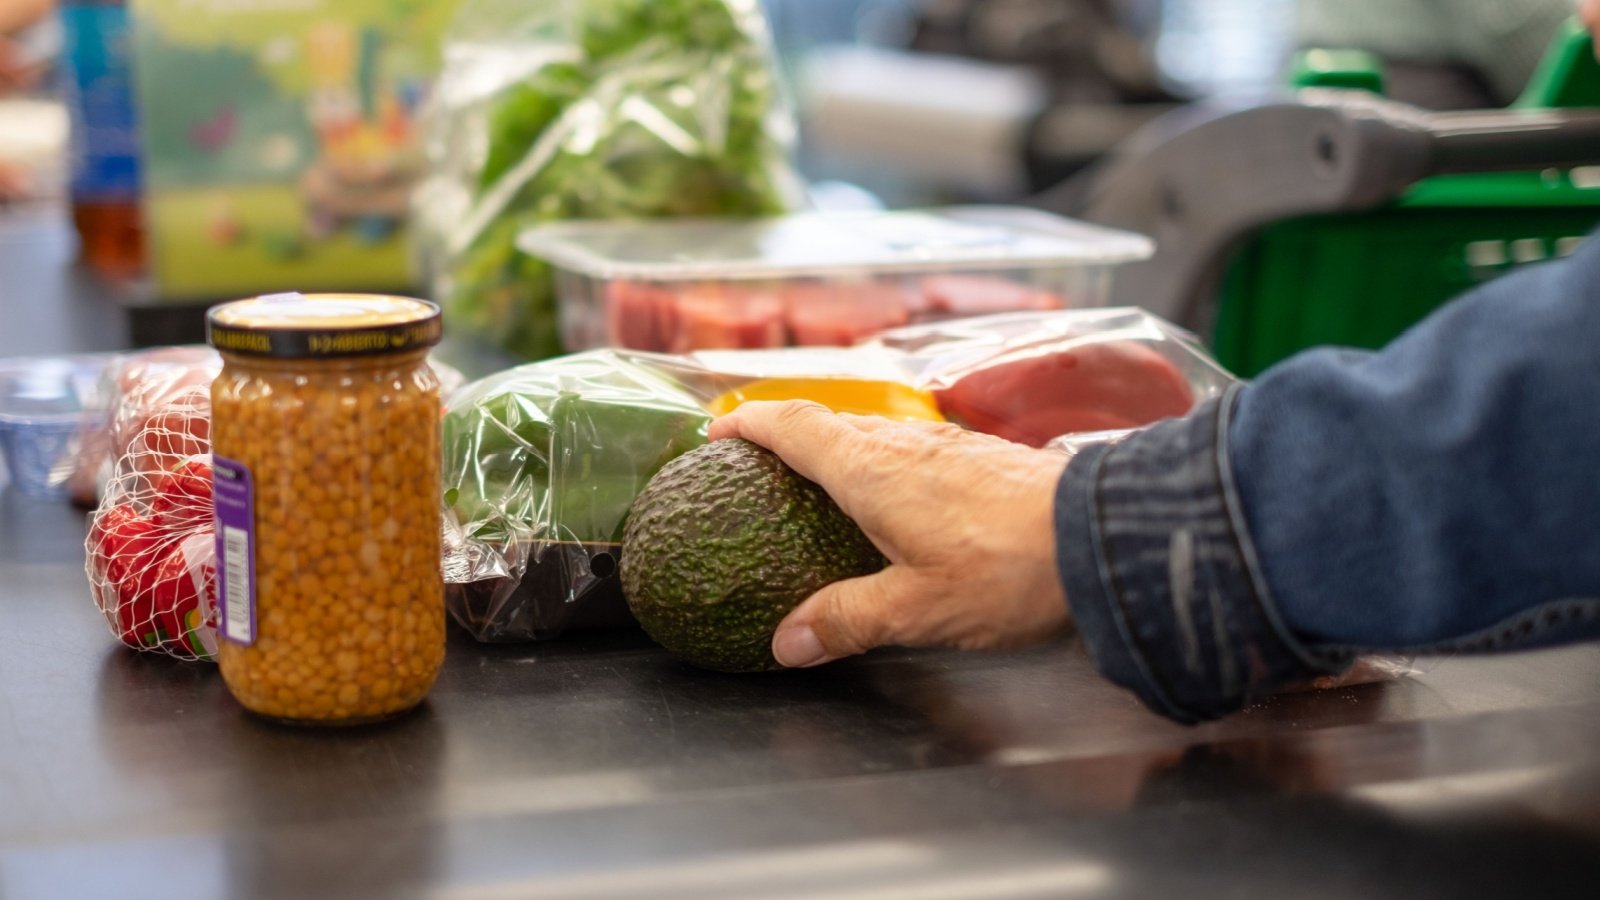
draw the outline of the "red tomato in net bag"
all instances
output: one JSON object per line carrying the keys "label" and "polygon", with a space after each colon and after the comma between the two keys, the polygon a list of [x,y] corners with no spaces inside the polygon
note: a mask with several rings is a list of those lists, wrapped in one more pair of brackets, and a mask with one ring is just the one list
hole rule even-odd
{"label": "red tomato in net bag", "polygon": [[130,504],[123,504],[109,512],[102,522],[110,522],[102,527],[101,555],[106,562],[105,575],[117,589],[119,597],[125,597],[148,585],[162,548],[167,542],[167,532],[151,520],[137,515]]}
{"label": "red tomato in net bag", "polygon": [[214,590],[215,576],[214,565],[200,564],[198,573],[193,569],[181,543],[172,547],[156,568],[151,597],[154,629],[151,638],[144,646],[155,647],[179,654],[206,655],[194,632],[200,616],[202,589]]}
{"label": "red tomato in net bag", "polygon": [[133,455],[136,472],[157,473],[177,466],[190,457],[209,453],[210,404],[208,388],[194,386],[181,395],[167,400],[157,407],[138,413],[119,438],[123,445],[121,452]]}
{"label": "red tomato in net bag", "polygon": [[970,429],[1038,448],[1064,434],[1135,428],[1168,417],[1184,415],[1193,405],[1195,399],[1187,381],[1175,365],[1153,350],[1136,342],[1119,341],[1088,344],[1066,350],[1006,362],[970,373],[936,394],[942,414]]}
{"label": "red tomato in net bag", "polygon": [[153,527],[147,520],[139,520],[123,530],[125,534],[138,531],[139,536],[132,538],[126,546],[148,546],[135,552],[123,551],[122,555],[114,559],[112,570],[117,604],[115,618],[119,637],[124,643],[137,648],[151,645],[151,638],[156,628],[156,583],[160,576],[159,569],[164,560],[159,549],[163,544],[158,529],[154,532],[144,530]]}
{"label": "red tomato in net bag", "polygon": [[155,494],[151,502],[152,518],[159,524],[168,528],[186,528],[209,527],[212,521],[212,466],[203,460],[189,460],[159,478],[156,484]]}
{"label": "red tomato in net bag", "polygon": [[86,547],[90,562],[96,574],[112,580],[108,571],[111,560],[109,549],[109,535],[123,523],[141,518],[136,507],[132,502],[124,502],[95,515],[91,522]]}
{"label": "red tomato in net bag", "polygon": [[145,636],[154,630],[153,588],[164,548],[170,545],[168,532],[150,519],[140,516],[134,503],[122,503],[98,515],[91,526],[87,545],[91,575],[98,583],[97,600],[112,621],[121,641],[135,647],[144,646]]}

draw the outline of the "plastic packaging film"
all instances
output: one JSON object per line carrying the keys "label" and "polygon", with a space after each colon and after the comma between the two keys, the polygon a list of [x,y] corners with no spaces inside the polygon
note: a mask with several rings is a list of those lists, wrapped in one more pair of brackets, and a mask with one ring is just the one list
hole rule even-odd
{"label": "plastic packaging film", "polygon": [[92,514],[86,542],[86,568],[93,598],[115,635],[128,646],[187,659],[213,659],[216,649],[215,612],[215,541],[212,514],[212,476],[208,442],[187,426],[194,420],[191,408],[166,417],[152,417],[131,436],[131,449],[118,459],[98,509]]}
{"label": "plastic packaging film", "polygon": [[446,538],[445,580],[451,585],[447,600],[456,619],[480,640],[522,640],[559,635],[585,607],[604,606],[590,624],[627,623],[613,579],[623,521],[634,496],[663,464],[703,442],[710,417],[691,394],[645,365],[611,352],[599,351],[512,369],[466,387],[452,399],[444,422],[445,498],[455,528]]}
{"label": "plastic packaging film", "polygon": [[705,351],[679,356],[604,349],[523,366],[468,385],[448,402],[444,433],[447,528],[445,568],[450,612],[479,640],[514,641],[554,637],[573,625],[629,622],[614,576],[622,526],[631,500],[663,464],[702,443],[708,421],[748,400],[808,399],[840,411],[914,421],[948,421],[1040,445],[1059,434],[1038,429],[1108,421],[1134,426],[1186,411],[1195,400],[1218,393],[1230,380],[1186,334],[1137,310],[1088,310],[998,316],[907,328],[853,348],[793,348],[758,351]]}
{"label": "plastic packaging film", "polygon": [[[1235,382],[1188,333],[1137,309],[1103,309],[1001,315],[903,328],[852,348],[796,348],[756,351],[704,351],[680,356],[605,349],[521,367],[466,387],[448,405],[445,428],[446,528],[447,603],[454,618],[481,641],[523,641],[556,637],[569,628],[626,624],[630,619],[614,574],[621,554],[617,541],[630,500],[665,462],[701,443],[710,416],[724,414],[746,400],[809,399],[841,411],[927,421],[945,420],[1071,454],[1089,443],[1123,439],[1159,418],[1182,413]],[[1335,687],[1400,677],[1412,671],[1408,657],[1364,657],[1349,673],[1307,687]]]}
{"label": "plastic packaging film", "polygon": [[521,358],[542,359],[561,351],[551,269],[515,249],[516,236],[530,225],[557,220],[759,215],[780,212],[797,202],[802,191],[787,162],[795,127],[783,96],[758,0],[533,0],[470,0],[458,14],[444,45],[445,65],[422,123],[432,174],[415,196],[420,257],[453,326],[488,336]]}
{"label": "plastic packaging film", "polygon": [[747,219],[561,222],[529,228],[517,241],[524,253],[556,266],[563,344],[570,350],[610,347],[677,353],[714,349],[762,349],[789,346],[848,346],[887,329],[970,316],[1104,306],[1113,267],[1148,257],[1153,247],[1147,238],[1016,206],[954,206],[934,209],[887,211],[820,211]]}
{"label": "plastic packaging film", "polygon": [[104,353],[0,358],[0,483],[22,494],[47,500],[70,495],[69,481],[87,424],[103,419],[104,399],[99,381],[111,357]]}

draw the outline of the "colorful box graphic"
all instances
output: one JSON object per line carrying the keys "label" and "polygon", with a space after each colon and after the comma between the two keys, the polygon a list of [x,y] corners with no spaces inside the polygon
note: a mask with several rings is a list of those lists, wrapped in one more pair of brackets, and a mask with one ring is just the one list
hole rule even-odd
{"label": "colorful box graphic", "polygon": [[459,0],[134,0],[135,79],[142,124],[146,179],[145,205],[157,294],[166,301],[205,300],[278,290],[396,290],[412,284],[405,230],[410,190],[424,166],[415,119],[439,64],[439,40]]}

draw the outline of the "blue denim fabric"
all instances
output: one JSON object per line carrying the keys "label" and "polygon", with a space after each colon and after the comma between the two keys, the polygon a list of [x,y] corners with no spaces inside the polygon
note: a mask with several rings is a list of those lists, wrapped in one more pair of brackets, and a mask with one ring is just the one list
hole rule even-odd
{"label": "blue denim fabric", "polygon": [[1600,638],[1600,241],[1590,240],[1574,257],[1507,276],[1455,301],[1378,353],[1325,349],[1302,354],[1183,419],[1156,425],[1118,445],[1089,448],[1071,462],[1057,489],[1056,520],[1061,575],[1078,625],[1103,672],[1164,714],[1186,722],[1223,715],[1290,681],[1340,668],[1364,650],[1504,650]]}

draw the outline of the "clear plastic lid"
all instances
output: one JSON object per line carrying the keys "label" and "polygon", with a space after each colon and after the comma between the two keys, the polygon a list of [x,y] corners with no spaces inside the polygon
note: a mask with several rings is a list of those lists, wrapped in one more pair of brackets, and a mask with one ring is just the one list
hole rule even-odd
{"label": "clear plastic lid", "polygon": [[110,357],[101,355],[59,357],[19,358],[0,360],[0,424],[30,423],[52,421],[76,421],[87,411],[97,407],[99,378]]}
{"label": "clear plastic lid", "polygon": [[687,219],[638,222],[570,222],[532,228],[520,235],[520,249],[570,271],[600,279],[679,280],[841,277],[879,273],[910,273],[1110,265],[1146,259],[1153,253],[1153,242],[1141,235],[1104,228],[1027,208],[999,206],[966,206],[932,210],[887,212],[802,213],[766,219]]}

